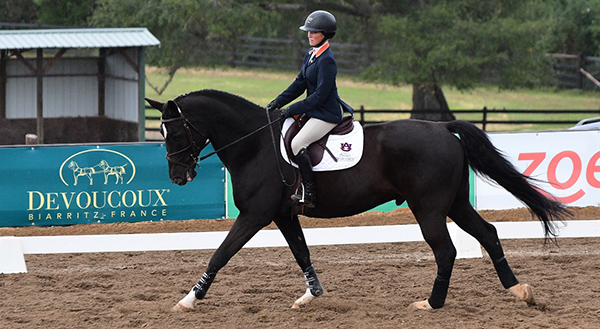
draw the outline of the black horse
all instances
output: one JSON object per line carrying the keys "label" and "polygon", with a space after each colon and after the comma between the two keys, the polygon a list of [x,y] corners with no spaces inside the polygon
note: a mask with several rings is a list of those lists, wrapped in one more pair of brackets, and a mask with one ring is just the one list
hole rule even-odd
{"label": "black horse", "polygon": [[299,209],[306,216],[323,218],[347,216],[363,212],[393,199],[398,205],[406,201],[420,226],[424,238],[433,251],[437,265],[437,275],[429,298],[412,304],[417,309],[441,308],[445,303],[456,252],[446,226],[446,216],[450,217],[462,229],[476,238],[489,254],[503,286],[523,301],[533,305],[535,301],[530,285],[519,283],[506,259],[494,226],[485,221],[470,204],[468,172],[469,164],[475,172],[496,182],[523,202],[542,223],[547,238],[556,235],[554,220],[561,220],[570,213],[558,202],[543,195],[528,177],[518,172],[489,141],[486,134],[472,124],[463,121],[437,122],[403,120],[364,126],[365,142],[363,158],[356,166],[345,170],[314,173],[319,202],[315,208],[298,209],[290,199],[298,172],[284,161],[277,146],[281,133],[277,124],[279,112],[269,111],[238,96],[215,90],[203,90],[183,95],[165,104],[147,99],[150,105],[162,112],[161,131],[165,137],[170,178],[174,184],[183,185],[194,179],[200,151],[210,142],[231,176],[234,201],[240,213],[225,239],[213,255],[202,278],[173,309],[178,311],[192,310],[195,300],[204,297],[219,270],[261,229],[274,221],[285,238],[304,275],[308,287],[304,295],[294,302],[293,307],[302,307],[324,292],[313,265],[297,214]]}

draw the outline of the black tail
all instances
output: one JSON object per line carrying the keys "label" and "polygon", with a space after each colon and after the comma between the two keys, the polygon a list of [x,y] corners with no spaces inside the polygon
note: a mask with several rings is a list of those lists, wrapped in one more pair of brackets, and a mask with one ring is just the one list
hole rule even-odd
{"label": "black tail", "polygon": [[524,203],[537,218],[542,222],[546,238],[557,236],[557,229],[554,220],[562,221],[571,214],[562,203],[553,198],[549,198],[540,192],[539,188],[530,183],[533,179],[518,172],[515,168],[491,142],[486,134],[473,124],[463,121],[453,121],[444,123],[449,131],[459,134],[469,165],[478,175],[493,180]]}

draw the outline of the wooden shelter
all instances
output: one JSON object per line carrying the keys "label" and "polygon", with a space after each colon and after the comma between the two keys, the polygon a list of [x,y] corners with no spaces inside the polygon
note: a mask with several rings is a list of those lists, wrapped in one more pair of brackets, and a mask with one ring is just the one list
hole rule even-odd
{"label": "wooden shelter", "polygon": [[0,144],[24,144],[26,134],[37,133],[39,143],[122,142],[127,141],[144,141],[144,87],[145,47],[160,45],[160,41],[145,28],[86,28],[82,29],[15,30],[0,30],[0,132]]}

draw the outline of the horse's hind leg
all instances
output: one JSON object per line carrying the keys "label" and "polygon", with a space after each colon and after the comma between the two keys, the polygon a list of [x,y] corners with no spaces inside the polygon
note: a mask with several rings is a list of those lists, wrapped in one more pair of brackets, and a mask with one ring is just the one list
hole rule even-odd
{"label": "horse's hind leg", "polygon": [[299,308],[307,306],[314,298],[323,294],[324,290],[310,259],[310,253],[303,234],[297,215],[289,215],[292,217],[286,216],[275,219],[275,222],[285,238],[298,264],[303,271],[307,287],[305,294],[294,302],[292,308]]}
{"label": "horse's hind leg", "polygon": [[452,207],[448,215],[460,228],[477,239],[490,256],[502,285],[521,300],[526,302],[530,305],[535,305],[535,301],[531,287],[526,284],[520,284],[509,265],[506,259],[499,239],[495,227],[483,219],[471,205],[468,200],[468,190],[467,193],[460,193]]}
{"label": "horse's hind leg", "polygon": [[413,303],[411,306],[417,309],[434,309],[441,308],[445,303],[449,286],[452,271],[456,255],[456,251],[449,234],[446,224],[446,215],[441,213],[439,209],[434,209],[426,203],[422,203],[418,206],[412,205],[408,203],[419,224],[424,238],[433,251],[437,267],[437,273],[430,297],[426,300]]}

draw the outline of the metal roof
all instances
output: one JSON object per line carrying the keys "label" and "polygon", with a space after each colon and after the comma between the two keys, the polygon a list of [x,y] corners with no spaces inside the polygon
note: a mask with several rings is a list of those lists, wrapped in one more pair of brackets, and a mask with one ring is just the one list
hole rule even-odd
{"label": "metal roof", "polygon": [[145,28],[86,28],[84,29],[55,29],[33,30],[0,30],[0,49],[26,49],[49,48],[106,48],[129,47],[154,46],[160,45],[160,41]]}

